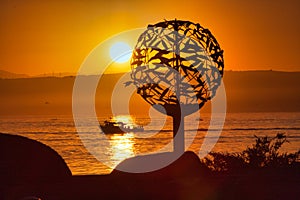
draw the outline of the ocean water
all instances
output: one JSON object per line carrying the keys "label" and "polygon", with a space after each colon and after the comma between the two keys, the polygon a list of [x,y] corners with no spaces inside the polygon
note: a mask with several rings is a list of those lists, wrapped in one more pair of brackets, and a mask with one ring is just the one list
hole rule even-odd
{"label": "ocean water", "polygon": [[[123,160],[137,155],[154,153],[168,144],[172,142],[172,118],[163,119],[159,118],[152,119],[151,124],[149,117],[135,117],[136,122],[144,125],[145,129],[144,133],[130,133],[106,135],[105,138],[110,145],[104,146],[91,135],[89,140],[90,145],[94,145],[94,151],[97,151],[97,158],[85,147],[76,130],[72,116],[2,116],[0,119],[0,132],[5,133],[21,135],[41,142],[49,146],[59,153],[64,159],[74,175],[93,174],[106,174],[111,172],[113,167]],[[252,145],[255,140],[254,135],[274,137],[278,133],[285,133],[288,137],[289,143],[286,143],[281,150],[283,152],[294,152],[300,149],[300,113],[291,113],[283,112],[281,113],[228,113],[221,134],[212,150],[219,152],[239,152]],[[198,153],[205,137],[216,137],[207,134],[207,130],[211,119],[209,114],[201,114],[201,120],[198,118],[192,120],[188,119],[185,120],[185,135],[186,149],[191,150]],[[160,124],[165,121],[164,125],[161,130]],[[167,148],[166,151],[171,151],[173,148]],[[106,119],[99,119],[100,122]]]}

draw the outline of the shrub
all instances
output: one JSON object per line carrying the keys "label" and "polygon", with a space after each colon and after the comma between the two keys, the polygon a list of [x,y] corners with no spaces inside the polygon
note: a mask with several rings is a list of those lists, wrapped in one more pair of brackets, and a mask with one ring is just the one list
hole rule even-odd
{"label": "shrub", "polygon": [[294,153],[280,153],[279,151],[284,143],[289,142],[285,134],[279,133],[276,136],[271,138],[267,136],[261,137],[255,136],[255,144],[240,153],[214,152],[209,153],[207,157],[202,160],[203,163],[213,171],[228,171],[251,167],[252,168],[264,168],[269,167],[273,168],[282,167],[288,167],[298,163],[300,156],[300,150]]}
{"label": "shrub", "polygon": [[259,137],[255,136],[256,140],[255,144],[251,147],[249,147],[245,150],[242,152],[242,156],[250,167],[284,167],[293,164],[299,160],[300,150],[298,152],[292,153],[280,153],[279,150],[282,146],[284,143],[289,142],[287,139],[286,135],[282,134],[283,133],[279,133],[274,137],[270,138],[266,136],[264,137]]}
{"label": "shrub", "polygon": [[244,165],[245,165],[245,160],[244,162],[242,155],[241,157],[241,153],[236,153],[218,152],[210,152],[207,157],[205,157],[202,161],[207,167],[213,171],[229,171],[239,169]]}

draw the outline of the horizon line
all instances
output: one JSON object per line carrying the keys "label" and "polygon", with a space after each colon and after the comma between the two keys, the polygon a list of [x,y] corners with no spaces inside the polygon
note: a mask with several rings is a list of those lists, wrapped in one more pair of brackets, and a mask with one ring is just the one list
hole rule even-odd
{"label": "horizon line", "polygon": [[[23,73],[16,73],[5,70],[0,69],[0,71],[8,73],[12,76],[21,76],[15,78],[34,78],[53,77],[74,77],[79,75],[75,72],[59,72],[47,73],[35,75],[30,75]],[[259,70],[260,69],[255,70],[251,70],[224,70],[224,72],[272,72],[291,73],[299,73],[300,71],[291,71],[275,70],[271,69],[267,70],[265,69]],[[118,72],[114,72],[104,73],[104,75],[112,75],[123,74],[127,72],[125,71],[122,71]],[[94,76],[99,74],[82,74],[82,76]],[[11,78],[14,79],[13,77],[8,78],[2,77],[0,77],[0,78],[9,79]]]}

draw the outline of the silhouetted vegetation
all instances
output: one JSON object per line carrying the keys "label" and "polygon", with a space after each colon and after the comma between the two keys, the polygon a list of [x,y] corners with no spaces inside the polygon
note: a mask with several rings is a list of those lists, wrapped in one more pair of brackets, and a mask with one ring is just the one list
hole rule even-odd
{"label": "silhouetted vegetation", "polygon": [[239,153],[216,152],[212,152],[205,158],[202,161],[205,165],[213,171],[237,171],[252,168],[256,169],[263,168],[290,168],[295,166],[299,164],[300,156],[300,150],[296,152],[292,153],[282,153],[279,151],[283,144],[288,142],[286,134],[279,133],[274,137],[270,137],[266,136],[262,137],[255,136],[255,143],[250,147],[248,147],[243,151]]}

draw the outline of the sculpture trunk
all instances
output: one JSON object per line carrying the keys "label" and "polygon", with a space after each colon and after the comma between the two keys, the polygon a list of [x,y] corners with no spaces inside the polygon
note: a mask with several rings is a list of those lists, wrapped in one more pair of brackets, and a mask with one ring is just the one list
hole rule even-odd
{"label": "sculpture trunk", "polygon": [[[184,118],[183,114],[180,109],[179,109],[178,109],[173,116],[173,144],[174,152],[179,154],[179,155],[183,154],[185,149],[184,138]],[[180,55],[180,50],[178,36],[178,26],[179,26],[175,18],[174,30],[176,31],[175,36],[175,41],[173,49],[174,52],[173,57],[175,60],[174,67],[176,71],[178,71],[179,72],[175,74],[175,91],[177,98],[179,108],[180,108],[181,104],[180,97],[181,99],[180,76],[180,63],[179,59]]]}
{"label": "sculpture trunk", "polygon": [[173,149],[175,154],[179,154],[179,155],[184,153],[185,149],[184,138],[184,116],[179,113],[178,113],[174,115],[173,116]]}

